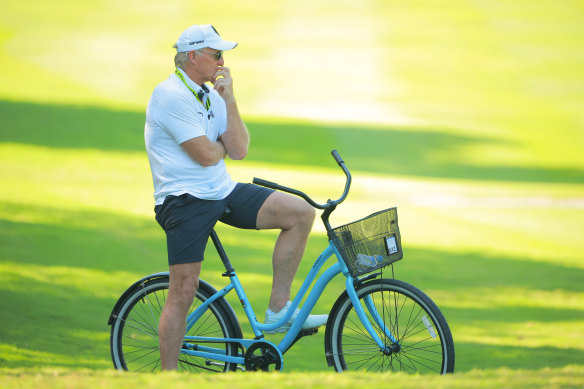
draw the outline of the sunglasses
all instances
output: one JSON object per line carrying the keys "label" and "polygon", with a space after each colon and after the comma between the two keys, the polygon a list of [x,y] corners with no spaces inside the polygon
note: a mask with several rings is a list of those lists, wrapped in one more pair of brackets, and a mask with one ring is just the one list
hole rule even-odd
{"label": "sunglasses", "polygon": [[221,60],[223,52],[224,51],[219,51],[216,53],[200,50],[196,50],[200,52],[209,54],[215,56],[217,61]]}

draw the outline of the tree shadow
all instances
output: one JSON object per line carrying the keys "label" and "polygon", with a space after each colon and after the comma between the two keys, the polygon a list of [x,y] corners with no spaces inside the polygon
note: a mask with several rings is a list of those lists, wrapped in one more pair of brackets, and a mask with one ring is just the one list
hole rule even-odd
{"label": "tree shadow", "polygon": [[[23,213],[52,216],[45,218],[56,222],[39,223],[17,222],[0,219],[0,246],[4,248],[1,259],[22,263],[79,267],[105,271],[112,269],[131,272],[154,272],[167,267],[164,233],[153,218],[139,217],[102,211],[69,210],[2,202],[2,207],[16,215]],[[558,289],[574,292],[581,291],[580,281],[584,278],[584,269],[569,267],[564,265],[474,251],[464,252],[441,251],[409,246],[404,249],[404,259],[394,264],[396,277],[428,289],[440,288],[446,285],[451,289],[514,287],[527,289],[552,291]],[[260,268],[270,257],[277,233],[272,231],[241,230],[218,223],[217,229],[228,254],[233,251],[232,264],[270,275],[271,267]],[[312,235],[309,240],[306,257],[316,257],[327,244],[326,235]],[[209,260],[205,267],[222,272],[222,266],[215,253],[213,245],[209,243],[205,255]],[[308,271],[311,265],[308,260],[303,262]],[[52,217],[58,214],[58,220]]]}
{"label": "tree shadow", "polygon": [[456,360],[455,372],[462,372],[474,369],[495,369],[504,367],[515,369],[536,370],[546,368],[556,368],[574,364],[584,360],[584,351],[577,348],[545,347],[527,347],[503,345],[492,345],[480,343],[457,342],[455,337],[455,362]]}
{"label": "tree shadow", "polygon": [[558,289],[574,292],[582,292],[580,280],[584,279],[584,269],[571,267],[547,262],[535,261],[525,258],[502,256],[475,251],[463,252],[451,252],[412,247],[405,247],[404,252],[404,259],[396,263],[395,267],[397,276],[415,280],[417,284],[422,284],[427,288],[437,288],[446,284],[451,288],[464,290],[470,288],[506,288],[510,286],[527,289],[551,291]]}
{"label": "tree shadow", "polygon": [[[337,148],[352,169],[386,174],[460,179],[576,183],[584,182],[584,170],[536,167],[522,167],[499,165],[473,165],[461,159],[461,151],[475,144],[495,144],[498,140],[468,135],[457,135],[434,128],[411,128],[395,126],[386,126],[327,124],[294,120],[282,121],[251,119],[246,121],[252,137],[248,161],[272,164],[280,163],[307,167],[334,167],[329,150]],[[0,116],[4,119],[0,132],[0,142],[11,142],[59,148],[86,148],[121,151],[144,151],[144,112],[119,111],[105,108],[38,104],[0,101]]]}

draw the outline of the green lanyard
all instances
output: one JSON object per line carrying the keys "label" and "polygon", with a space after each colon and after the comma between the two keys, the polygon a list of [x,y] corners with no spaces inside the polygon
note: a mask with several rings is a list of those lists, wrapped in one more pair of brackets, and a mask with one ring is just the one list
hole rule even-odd
{"label": "green lanyard", "polygon": [[202,98],[202,96],[204,96],[203,92],[200,92],[201,96],[192,88],[187,84],[185,79],[182,73],[177,69],[176,68],[175,73],[185,85],[193,94],[196,98],[205,108],[208,111],[210,108],[211,102],[210,97],[209,95],[205,103],[203,103]]}

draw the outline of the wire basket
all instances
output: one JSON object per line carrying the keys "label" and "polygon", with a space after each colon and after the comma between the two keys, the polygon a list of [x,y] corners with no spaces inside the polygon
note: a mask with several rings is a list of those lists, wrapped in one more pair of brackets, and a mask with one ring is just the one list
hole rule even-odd
{"label": "wire basket", "polygon": [[397,217],[397,208],[394,207],[375,213],[357,221],[332,229],[330,237],[340,253],[352,276],[356,277],[379,269],[401,259],[403,255]]}

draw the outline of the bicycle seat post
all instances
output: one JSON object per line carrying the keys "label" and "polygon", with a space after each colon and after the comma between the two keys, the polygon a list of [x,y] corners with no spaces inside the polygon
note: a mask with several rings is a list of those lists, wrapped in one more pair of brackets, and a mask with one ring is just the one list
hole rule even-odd
{"label": "bicycle seat post", "polygon": [[211,232],[210,236],[224,266],[226,271],[222,276],[230,276],[235,271],[231,264],[223,247],[221,243],[215,230],[213,229]]}

